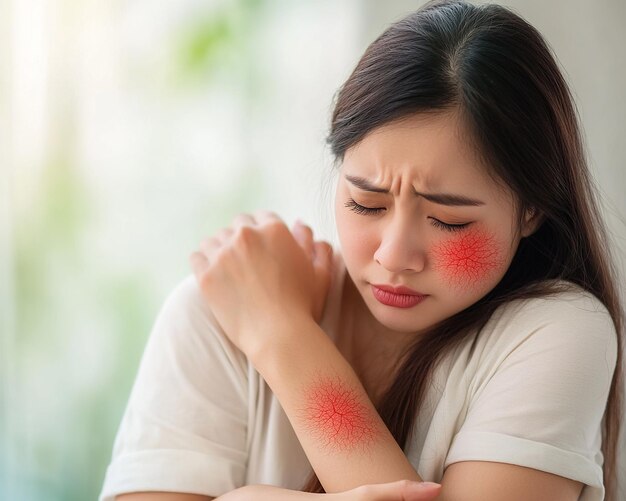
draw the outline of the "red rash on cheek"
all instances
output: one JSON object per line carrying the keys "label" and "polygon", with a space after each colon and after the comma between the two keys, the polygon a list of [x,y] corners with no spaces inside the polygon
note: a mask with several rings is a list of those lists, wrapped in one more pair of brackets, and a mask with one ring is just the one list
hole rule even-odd
{"label": "red rash on cheek", "polygon": [[337,451],[351,450],[358,447],[364,447],[371,443],[378,435],[378,427],[371,410],[362,403],[359,394],[354,390],[346,386],[338,379],[325,378],[317,381],[310,389],[305,396],[305,404],[301,415],[306,424],[307,428],[324,447]]}
{"label": "red rash on cheek", "polygon": [[505,263],[503,250],[493,234],[479,228],[463,231],[457,236],[453,236],[434,246],[431,251],[435,268],[439,270],[447,280],[450,286],[463,290],[478,288],[496,276],[501,270]]}

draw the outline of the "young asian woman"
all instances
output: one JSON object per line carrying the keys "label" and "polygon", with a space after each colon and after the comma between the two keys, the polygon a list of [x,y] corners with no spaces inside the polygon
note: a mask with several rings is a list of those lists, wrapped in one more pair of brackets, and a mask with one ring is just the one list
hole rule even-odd
{"label": "young asian woman", "polygon": [[411,499],[412,482],[439,482],[440,490],[425,486],[414,499],[475,500],[616,500],[615,482],[622,385],[623,313],[606,234],[591,183],[573,100],[554,57],[537,29],[503,6],[451,0],[431,2],[388,28],[369,47],[337,95],[328,140],[339,168],[334,212],[341,249],[315,239],[306,224],[289,228],[277,214],[267,211],[238,215],[231,226],[204,240],[190,258],[194,274],[173,291],[155,324],[121,427],[101,499],[252,499],[302,499],[320,495],[356,499]]}

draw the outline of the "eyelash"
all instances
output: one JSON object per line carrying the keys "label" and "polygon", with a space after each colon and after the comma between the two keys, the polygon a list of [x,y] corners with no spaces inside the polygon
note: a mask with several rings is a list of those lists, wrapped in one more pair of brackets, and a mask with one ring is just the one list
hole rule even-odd
{"label": "eyelash", "polygon": [[[354,212],[358,214],[369,215],[375,215],[386,209],[380,208],[371,208],[365,207],[359,204],[350,198],[346,203],[345,206]],[[444,223],[436,219],[432,218],[432,225],[438,227],[447,231],[459,231],[471,224],[469,223],[454,225]]]}

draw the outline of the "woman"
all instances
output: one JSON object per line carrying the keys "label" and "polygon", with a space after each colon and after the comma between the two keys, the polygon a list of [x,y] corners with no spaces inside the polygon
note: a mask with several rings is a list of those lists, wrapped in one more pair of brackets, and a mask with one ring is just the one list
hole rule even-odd
{"label": "woman", "polygon": [[[166,500],[307,499],[315,492],[343,499],[552,500],[614,500],[621,386],[622,311],[611,256],[587,167],[572,97],[544,40],[532,26],[504,7],[447,1],[430,3],[390,27],[371,44],[338,94],[328,140],[339,166],[335,211],[341,250],[314,240],[311,229],[299,223],[291,230],[270,211],[238,216],[231,227],[204,241],[190,259],[194,273],[170,295],[154,327],[116,441],[101,500]],[[441,484],[441,488],[418,483],[425,480]]]}

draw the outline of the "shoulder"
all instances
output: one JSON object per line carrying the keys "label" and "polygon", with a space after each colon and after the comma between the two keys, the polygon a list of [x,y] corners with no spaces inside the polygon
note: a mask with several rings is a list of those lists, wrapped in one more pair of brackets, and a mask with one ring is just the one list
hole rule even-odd
{"label": "shoulder", "polygon": [[244,356],[230,340],[212,312],[209,304],[203,296],[199,285],[194,275],[190,274],[179,281],[166,296],[156,318],[149,338],[148,345],[166,347],[168,351],[174,351],[178,353],[187,353],[189,357],[196,357],[204,356],[209,352],[216,354],[222,353],[228,358],[242,366],[246,365]]}
{"label": "shoulder", "polygon": [[184,324],[195,327],[207,326],[209,324],[218,324],[206,300],[203,298],[201,290],[194,275],[190,274],[179,281],[170,291],[166,296],[163,302],[157,318],[157,323],[168,322],[166,323]]}
{"label": "shoulder", "polygon": [[595,296],[574,283],[563,281],[557,281],[558,291],[547,296],[515,300],[501,306],[494,314],[479,335],[479,345],[478,356],[483,359],[489,357],[501,363],[505,358],[514,359],[525,359],[531,361],[541,353],[543,360],[558,359],[559,365],[568,361],[572,364],[583,363],[596,366],[601,365],[610,369],[611,375],[616,363],[618,346],[616,329],[612,317],[604,304]]}
{"label": "shoulder", "polygon": [[607,341],[616,339],[616,330],[611,316],[605,305],[592,293],[569,281],[560,280],[555,282],[557,289],[551,294],[544,296],[514,300],[501,306],[494,314],[493,322],[499,324],[512,334],[518,333],[522,335],[550,325],[560,327],[564,337],[571,337],[574,332],[587,331],[589,336],[597,339],[603,338]]}
{"label": "shoulder", "polygon": [[[472,343],[465,345],[464,357],[458,359],[462,375],[450,388],[461,388],[461,398],[467,399],[465,418],[450,447],[444,466],[459,463],[452,471],[454,476],[485,474],[499,475],[504,483],[525,478],[527,471],[517,468],[498,472],[494,463],[508,463],[556,475],[591,486],[596,494],[602,491],[601,425],[616,364],[617,350],[617,333],[608,310],[597,297],[573,283],[558,283],[558,291],[547,296],[514,300],[499,307]],[[570,483],[575,491],[581,484]],[[485,461],[490,463],[480,464],[475,461]],[[537,482],[543,480],[535,474]]]}
{"label": "shoulder", "polygon": [[206,307],[205,307],[200,288],[193,274],[189,274],[173,286],[166,296],[163,305],[164,308],[179,307],[183,306],[186,308],[199,308],[202,310],[211,311]]}

